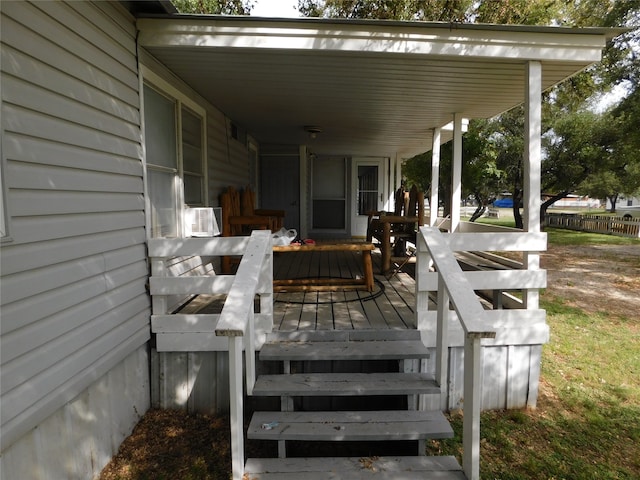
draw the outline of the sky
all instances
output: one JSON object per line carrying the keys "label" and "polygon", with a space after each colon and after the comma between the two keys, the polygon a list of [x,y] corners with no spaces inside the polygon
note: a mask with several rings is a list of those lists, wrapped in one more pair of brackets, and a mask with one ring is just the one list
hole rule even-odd
{"label": "sky", "polygon": [[297,4],[297,0],[254,0],[254,6],[251,11],[251,16],[272,17],[298,17]]}

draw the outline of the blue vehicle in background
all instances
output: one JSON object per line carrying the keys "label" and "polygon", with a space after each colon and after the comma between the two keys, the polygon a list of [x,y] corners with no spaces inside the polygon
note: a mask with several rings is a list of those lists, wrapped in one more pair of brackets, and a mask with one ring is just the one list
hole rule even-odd
{"label": "blue vehicle in background", "polygon": [[497,208],[512,208],[513,206],[513,199],[511,198],[504,198],[502,199],[496,200],[493,202],[493,206]]}

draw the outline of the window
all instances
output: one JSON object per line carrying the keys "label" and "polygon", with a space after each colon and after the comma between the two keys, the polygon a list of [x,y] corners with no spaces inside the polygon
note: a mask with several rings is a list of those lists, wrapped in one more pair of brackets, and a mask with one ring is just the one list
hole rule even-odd
{"label": "window", "polygon": [[185,203],[191,206],[200,206],[204,205],[204,178],[203,159],[202,136],[202,119],[187,108],[182,107],[182,149],[184,186],[185,192]]}
{"label": "window", "polygon": [[153,85],[145,84],[143,89],[145,142],[147,173],[147,187],[149,202],[149,224],[151,237],[180,237],[183,231],[182,213],[185,206],[204,206],[206,202],[204,119],[205,115],[203,110],[175,91],[170,94],[164,90],[156,87],[156,82],[161,83],[157,78]]}
{"label": "window", "polygon": [[312,229],[324,229],[342,231],[346,230],[346,162],[344,158],[330,158],[326,157],[320,158],[314,157],[312,167],[312,209]]}
{"label": "window", "polygon": [[369,212],[377,210],[378,200],[378,166],[374,165],[359,165],[357,173],[358,177],[358,199],[357,201],[358,215],[367,215]]}

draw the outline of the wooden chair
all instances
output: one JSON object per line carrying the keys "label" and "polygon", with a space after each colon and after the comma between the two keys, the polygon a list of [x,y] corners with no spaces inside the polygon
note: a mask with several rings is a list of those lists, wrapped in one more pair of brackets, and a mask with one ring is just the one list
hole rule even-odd
{"label": "wooden chair", "polygon": [[424,224],[424,193],[419,191],[415,185],[408,193],[401,187],[395,193],[394,212],[388,212],[382,211],[369,213],[367,233],[367,241],[371,242],[373,238],[378,240],[382,258],[382,273],[385,274],[391,270],[391,261],[392,251],[396,250],[397,256],[405,256],[405,241],[415,242],[418,227]]}
{"label": "wooden chair", "polygon": [[269,228],[274,232],[279,230],[283,227],[285,212],[284,210],[270,209],[255,209],[256,202],[255,195],[250,186],[247,186],[242,193],[242,204],[241,206],[242,216],[248,217],[259,216],[268,217],[270,222]]}
{"label": "wooden chair", "polygon": [[[266,229],[276,231],[282,227],[283,220],[285,212],[282,210],[274,210],[254,209],[255,201],[255,195],[248,186],[242,194],[233,187],[229,186],[227,190],[220,195],[220,205],[222,208],[222,237],[250,235],[252,230]],[[231,266],[234,261],[234,257],[222,257],[222,273],[231,273],[232,269]]]}

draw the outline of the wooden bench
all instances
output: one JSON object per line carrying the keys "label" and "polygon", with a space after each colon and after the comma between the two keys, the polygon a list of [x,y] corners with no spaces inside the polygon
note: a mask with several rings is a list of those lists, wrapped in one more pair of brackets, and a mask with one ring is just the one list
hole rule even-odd
{"label": "wooden bench", "polygon": [[348,289],[373,291],[374,285],[371,251],[375,248],[373,244],[369,243],[337,243],[333,244],[324,244],[273,246],[273,252],[316,252],[343,251],[362,252],[363,268],[364,278],[360,279],[356,278],[305,278],[274,280],[274,292],[285,291],[335,291]]}

